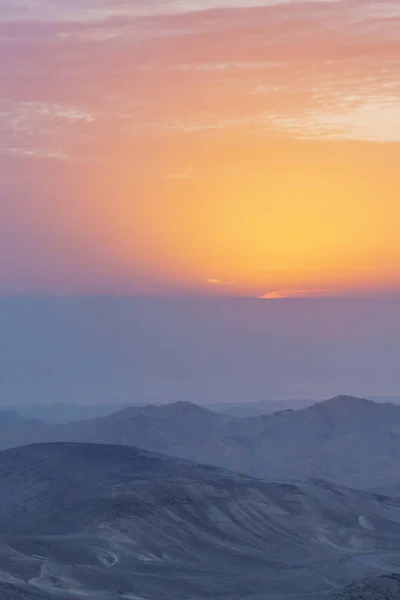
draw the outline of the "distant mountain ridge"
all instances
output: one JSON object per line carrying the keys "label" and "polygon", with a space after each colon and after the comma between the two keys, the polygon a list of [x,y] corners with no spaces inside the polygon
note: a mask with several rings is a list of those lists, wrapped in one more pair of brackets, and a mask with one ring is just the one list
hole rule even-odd
{"label": "distant mountain ridge", "polygon": [[139,447],[198,462],[238,471],[257,477],[283,479],[312,476],[355,487],[366,488],[390,486],[399,483],[400,445],[400,406],[345,396],[339,397],[298,410],[288,410],[256,417],[237,418],[186,402],[179,402],[163,406],[130,407],[104,417],[58,425],[47,425],[38,421],[26,421],[5,426],[0,424],[0,446],[4,448],[21,445],[25,443],[67,441],[118,444]]}
{"label": "distant mountain ridge", "polygon": [[[38,402],[19,404],[12,406],[3,401],[0,405],[0,418],[2,412],[7,411],[17,412],[23,419],[37,419],[49,424],[62,424],[74,421],[91,419],[109,415],[129,407],[142,408],[151,405],[138,401],[115,404],[107,403],[91,404],[68,402],[36,403]],[[311,406],[321,402],[315,399],[295,398],[291,399],[268,400],[240,402],[199,403],[198,405],[215,412],[229,415],[235,417],[250,417],[268,415],[290,409],[297,410]],[[400,396],[372,396],[367,398],[377,403],[387,403],[400,404]],[[171,404],[171,402],[161,402],[151,406],[163,406]]]}
{"label": "distant mountain ridge", "polygon": [[0,405],[0,419],[4,411],[11,411],[16,412],[24,419],[38,419],[49,424],[58,424],[109,415],[126,407],[127,404],[114,405],[110,404],[87,404],[56,402],[54,403],[41,403],[25,404],[17,405],[14,410],[7,406],[3,408]]}
{"label": "distant mountain ridge", "polygon": [[314,404],[318,401],[309,399],[298,399],[289,399],[242,402],[231,403],[227,402],[214,403],[205,406],[213,411],[231,415],[237,417],[250,417],[273,414],[275,412],[290,409],[297,410]]}
{"label": "distant mountain ridge", "polygon": [[17,423],[22,422],[23,418],[20,414],[20,413],[15,410],[11,409],[0,409],[0,423],[6,424],[8,425]]}
{"label": "distant mountain ridge", "polygon": [[[322,400],[311,399],[303,398],[295,398],[291,399],[269,400],[242,402],[234,402],[236,403],[225,402],[213,403],[206,406],[214,411],[238,417],[244,417],[268,415],[284,410],[290,409],[297,410],[311,406],[324,401]],[[396,405],[400,405],[400,396],[368,396],[367,399],[379,403],[391,403]]]}

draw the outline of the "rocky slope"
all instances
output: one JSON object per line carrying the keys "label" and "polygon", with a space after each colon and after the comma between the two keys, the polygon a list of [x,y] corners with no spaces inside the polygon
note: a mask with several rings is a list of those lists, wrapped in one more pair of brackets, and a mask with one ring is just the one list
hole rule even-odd
{"label": "rocky slope", "polygon": [[299,480],[295,482],[267,482],[133,448],[105,445],[59,443],[34,445],[0,452],[0,588],[5,598],[15,600],[45,599],[140,600],[203,599],[299,600],[306,598],[325,599],[352,581],[392,571],[400,556],[400,502],[386,497],[331,485],[319,480]]}
{"label": "rocky slope", "polygon": [[372,578],[360,583],[356,583],[346,587],[342,592],[334,596],[334,600],[398,600],[400,597],[400,574],[389,574],[383,576]]}
{"label": "rocky slope", "polygon": [[318,477],[353,487],[385,489],[399,482],[398,465],[400,461],[400,406],[341,396],[303,409],[282,411],[274,414],[249,418],[233,418],[184,401],[162,406],[131,407],[104,417],[60,425],[47,425],[37,420],[0,424],[0,449],[28,443],[64,441],[103,443],[135,446],[198,462],[210,464],[264,478],[283,479],[301,476]]}

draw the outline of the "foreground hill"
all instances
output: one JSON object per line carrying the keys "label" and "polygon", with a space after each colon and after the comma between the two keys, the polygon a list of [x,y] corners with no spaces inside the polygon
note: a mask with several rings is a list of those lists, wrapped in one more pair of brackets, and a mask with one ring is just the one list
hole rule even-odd
{"label": "foreground hill", "polygon": [[398,600],[400,597],[400,574],[388,574],[388,575],[372,578],[360,583],[353,584],[347,587],[340,593],[334,596],[334,600]]}
{"label": "foreground hill", "polygon": [[259,477],[276,479],[311,476],[329,480],[353,487],[385,489],[399,483],[400,443],[400,406],[341,396],[303,409],[282,411],[274,414],[248,418],[236,418],[185,402],[180,402],[162,406],[130,407],[109,416],[61,425],[44,425],[39,420],[0,426],[0,447],[4,448],[41,441],[68,441],[102,443],[136,446],[152,451],[159,451],[169,455],[222,467]]}
{"label": "foreground hill", "polygon": [[0,452],[0,597],[8,600],[55,599],[128,600],[215,599],[290,600],[330,598],[334,592],[353,581],[367,577],[372,572],[383,574],[400,558],[400,502],[386,497],[330,485],[322,481],[267,482],[133,448],[105,445],[60,443],[28,446]]}

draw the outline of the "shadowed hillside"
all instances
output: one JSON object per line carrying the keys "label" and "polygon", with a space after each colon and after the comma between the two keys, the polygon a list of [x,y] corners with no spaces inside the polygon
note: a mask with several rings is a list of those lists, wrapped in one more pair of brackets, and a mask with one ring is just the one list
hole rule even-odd
{"label": "shadowed hillside", "polygon": [[69,600],[73,598],[144,600],[194,599],[229,600],[236,598],[259,600],[268,598],[285,599],[324,598],[354,580],[367,577],[371,572],[384,573],[400,558],[400,505],[397,500],[331,485],[319,480],[284,482],[267,482],[133,448],[105,445],[59,443],[35,445],[0,452],[0,580],[5,597],[21,600],[40,598]]}
{"label": "shadowed hillside", "polygon": [[179,402],[162,406],[130,407],[104,417],[60,425],[48,425],[34,419],[0,424],[0,447],[6,448],[28,443],[66,441],[101,443],[135,446],[198,462],[215,465],[259,477],[277,479],[303,477],[318,477],[354,487],[385,489],[398,483],[398,465],[400,461],[400,406],[344,396],[338,397],[303,409],[282,411],[274,414],[255,417],[239,418],[217,413],[189,402]]}

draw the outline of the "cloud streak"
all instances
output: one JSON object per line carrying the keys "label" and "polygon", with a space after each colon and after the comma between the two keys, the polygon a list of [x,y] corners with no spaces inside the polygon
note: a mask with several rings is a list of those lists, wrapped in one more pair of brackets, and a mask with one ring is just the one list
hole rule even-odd
{"label": "cloud streak", "polygon": [[270,291],[258,297],[258,299],[270,300],[277,299],[303,298],[307,299],[316,298],[320,298],[329,297],[333,295],[337,295],[332,290],[326,289],[306,289],[298,290],[294,289],[292,290],[276,290]]}
{"label": "cloud streak", "polygon": [[[26,0],[3,0],[0,6],[0,19],[9,21],[28,20],[74,22],[83,23],[101,21],[118,17],[131,18],[137,18],[174,15],[180,15],[205,12],[216,10],[222,10],[249,9],[261,7],[271,7],[295,3],[303,3],[307,4],[310,0],[172,0],[137,0],[133,2],[129,0],[121,1],[102,0],[102,1],[85,0],[81,2],[73,0],[50,3],[40,0],[31,1]],[[313,0],[312,4],[319,4],[337,2],[341,0]]]}
{"label": "cloud streak", "polygon": [[210,278],[207,280],[208,284],[213,285],[219,286],[234,285],[235,282],[231,281],[224,281],[218,278]]}

